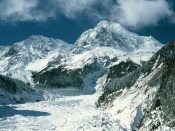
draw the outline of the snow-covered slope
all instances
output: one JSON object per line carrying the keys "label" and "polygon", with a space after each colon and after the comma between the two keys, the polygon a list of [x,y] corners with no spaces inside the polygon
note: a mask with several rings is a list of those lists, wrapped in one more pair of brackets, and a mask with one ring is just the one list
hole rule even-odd
{"label": "snow-covered slope", "polygon": [[4,105],[10,103],[21,103],[30,102],[28,101],[32,102],[36,102],[38,100],[44,100],[44,98],[41,93],[35,90],[28,85],[27,85],[23,82],[19,80],[15,79],[14,79],[0,75],[0,105],[2,104]]}
{"label": "snow-covered slope", "polygon": [[99,99],[99,105],[111,113],[114,119],[119,120],[121,125],[128,130],[139,130],[143,131],[148,130],[156,130],[160,131],[165,130],[175,130],[175,120],[174,116],[175,116],[174,112],[175,106],[174,100],[175,93],[174,95],[175,88],[174,81],[175,75],[174,77],[175,70],[174,72],[175,50],[175,40],[169,44],[164,47],[160,50],[147,62],[143,66],[138,68],[133,72],[121,78],[112,78],[109,82],[105,87],[105,91]]}
{"label": "snow-covered slope", "polygon": [[56,39],[48,38],[41,36],[32,36],[21,42],[16,43],[12,46],[8,47],[0,47],[0,73],[4,75],[6,75],[10,77],[19,79],[25,82],[31,82],[31,71],[39,71],[46,67],[49,62],[52,61],[61,61],[61,59],[73,46],[66,43],[60,40]]}

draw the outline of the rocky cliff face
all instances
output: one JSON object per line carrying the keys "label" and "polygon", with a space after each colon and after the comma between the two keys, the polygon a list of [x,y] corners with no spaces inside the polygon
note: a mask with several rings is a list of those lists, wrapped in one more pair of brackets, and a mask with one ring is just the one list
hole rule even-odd
{"label": "rocky cliff face", "polygon": [[[99,99],[98,105],[105,109],[110,110],[113,115],[120,120],[123,125],[125,125],[128,130],[155,130],[174,129],[175,126],[174,121],[175,109],[174,102],[174,86],[175,88],[174,81],[174,63],[175,53],[174,55],[175,47],[175,40],[174,40],[160,50],[147,62],[143,66],[138,68],[133,72],[121,78],[117,78],[117,77],[113,79],[108,83],[104,89],[105,91],[103,95]],[[126,119],[122,117],[127,117],[127,121]]]}
{"label": "rocky cliff face", "polygon": [[160,84],[160,88],[157,93],[154,99],[152,107],[150,108],[149,112],[146,112],[144,117],[141,122],[139,128],[140,130],[144,130],[145,128],[154,130],[159,129],[164,125],[173,129],[175,129],[175,86],[175,72],[174,68],[175,60],[175,52],[174,54],[175,48],[175,40],[171,42],[168,45],[161,49],[158,53],[160,57],[160,61],[163,61],[162,71]]}

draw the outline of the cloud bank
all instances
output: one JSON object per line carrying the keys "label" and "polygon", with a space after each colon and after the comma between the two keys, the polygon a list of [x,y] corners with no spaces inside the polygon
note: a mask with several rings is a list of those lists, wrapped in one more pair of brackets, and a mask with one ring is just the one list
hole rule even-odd
{"label": "cloud bank", "polygon": [[82,13],[86,14],[88,11],[88,14],[91,9],[92,11],[92,7],[95,3],[96,4],[97,1],[95,0],[57,0],[58,3],[57,4],[60,12],[61,12],[68,18],[75,19]]}
{"label": "cloud bank", "polygon": [[0,3],[0,21],[12,22],[25,21],[44,21],[50,17],[51,17],[55,16],[49,12],[50,13],[43,11],[45,10],[39,9],[38,9],[40,2],[39,0],[1,0]]}
{"label": "cloud bank", "polygon": [[166,18],[175,23],[175,16],[172,8],[171,7],[169,2],[165,0],[108,0],[54,0],[0,0],[0,21],[9,22],[32,21],[38,21],[40,22],[48,20],[50,18],[55,18],[59,19],[59,14],[63,15],[69,19],[75,19],[73,20],[81,19],[82,16],[92,20],[99,21],[105,19],[117,22],[125,26],[136,28],[141,28],[147,26],[154,26],[158,24],[158,22]]}
{"label": "cloud bank", "polygon": [[[118,7],[116,8],[119,13],[118,16],[120,17],[115,19],[125,25],[134,27],[143,26],[156,25],[160,20],[166,18],[164,17],[169,17],[170,19],[173,15],[174,14],[169,5],[167,1],[163,0],[124,0],[118,0]],[[112,17],[115,18],[115,14],[112,14]]]}

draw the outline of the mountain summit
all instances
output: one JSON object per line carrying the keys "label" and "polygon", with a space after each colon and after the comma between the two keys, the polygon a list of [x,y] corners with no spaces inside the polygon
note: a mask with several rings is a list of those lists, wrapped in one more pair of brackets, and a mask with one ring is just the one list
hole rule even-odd
{"label": "mountain summit", "polygon": [[119,24],[117,23],[105,21],[100,21],[94,29],[90,29],[84,32],[79,38],[76,42],[75,45],[82,47],[86,49],[91,49],[95,47],[101,46],[112,47],[118,50],[120,50],[124,52],[129,52],[138,51],[138,52],[143,50],[152,51],[157,51],[161,46],[162,48],[162,44],[152,37],[150,36],[151,37],[140,36],[136,34],[129,31]]}

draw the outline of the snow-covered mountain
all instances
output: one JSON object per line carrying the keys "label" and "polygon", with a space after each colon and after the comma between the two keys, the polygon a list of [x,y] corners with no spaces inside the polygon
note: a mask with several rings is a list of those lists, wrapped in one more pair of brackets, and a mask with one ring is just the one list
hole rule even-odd
{"label": "snow-covered mountain", "polygon": [[[0,73],[9,77],[19,79],[27,83],[33,84],[32,72],[41,72],[55,68],[63,68],[66,70],[81,70],[90,65],[96,65],[99,69],[95,71],[97,71],[98,76],[90,69],[93,75],[99,77],[106,72],[109,67],[118,64],[122,61],[126,61],[127,59],[131,59],[135,63],[141,65],[142,61],[147,61],[156,51],[162,47],[162,44],[160,43],[152,37],[146,37],[140,36],[127,30],[119,24],[105,21],[101,21],[95,28],[85,31],[75,43],[74,45],[67,43],[57,39],[48,38],[41,36],[32,36],[21,42],[16,43],[12,46],[4,47],[0,47]],[[95,85],[95,81],[92,83],[88,83],[90,86]],[[35,83],[40,82],[36,80],[38,79],[33,79]],[[82,86],[87,83],[85,83],[83,81]],[[47,81],[46,79],[41,81]],[[92,77],[91,75],[87,77]]]}
{"label": "snow-covered mountain", "polygon": [[133,71],[142,65],[144,61],[146,61],[159,49],[163,46],[163,45],[152,37],[148,37],[140,36],[136,34],[129,31],[117,23],[110,22],[104,21],[100,21],[94,29],[90,29],[84,32],[77,40],[74,45],[67,43],[57,39],[42,37],[44,36],[32,36],[21,42],[16,43],[11,46],[0,46],[0,74],[4,75],[8,77],[18,79],[26,83],[35,86],[40,87],[47,86],[45,87],[68,88],[74,88],[78,89],[83,90],[87,93],[94,93],[100,87],[100,91],[102,89],[102,85],[98,87],[98,80],[104,77],[104,84],[111,79],[111,75],[112,77],[118,76],[122,77],[128,73]]}
{"label": "snow-covered mountain", "polygon": [[96,47],[111,47],[124,53],[135,52],[158,51],[156,50],[160,49],[161,44],[151,36],[150,37],[140,36],[134,33],[129,31],[119,24],[117,23],[105,21],[100,21],[94,29],[90,29],[84,32],[76,42],[75,45],[76,45],[81,48],[88,49],[92,49]]}
{"label": "snow-covered mountain", "polygon": [[134,58],[133,61],[135,58],[135,62],[140,63],[140,61],[147,61],[156,51],[160,49],[163,45],[151,36],[147,37],[138,35],[129,31],[117,23],[105,21],[100,21],[94,29],[90,29],[84,32],[78,39],[75,43],[77,47],[72,50],[72,52],[76,54],[80,54],[81,59],[85,58],[86,56],[93,57],[103,57],[107,56],[111,59],[115,59],[115,57],[122,57],[125,59],[130,58],[130,59]]}
{"label": "snow-covered mountain", "polygon": [[[174,115],[172,104],[173,100],[173,92],[166,93],[166,90],[172,90],[170,85],[174,84],[173,82],[174,74],[173,63],[174,57],[173,53],[175,49],[174,42],[164,47],[163,45],[151,36],[147,37],[138,35],[129,31],[117,23],[104,21],[100,21],[94,29],[90,29],[84,32],[73,45],[57,39],[48,38],[41,36],[32,36],[23,41],[7,47],[0,46],[0,74],[1,92],[0,96],[2,101],[22,102],[31,101],[29,97],[33,98],[33,101],[44,100],[50,100],[44,104],[51,106],[54,110],[54,112],[48,108],[51,114],[55,114],[58,105],[60,113],[56,115],[54,119],[63,117],[64,123],[67,123],[67,118],[59,115],[63,113],[67,115],[65,109],[69,112],[74,113],[75,116],[80,115],[76,120],[79,123],[77,129],[93,129],[105,127],[105,129],[123,130],[151,130],[172,127],[174,122]],[[69,129],[58,123],[52,122],[50,116],[44,124],[51,122],[51,126],[46,126],[45,129],[56,129],[59,124],[60,129]],[[98,101],[97,105],[106,111],[102,112],[95,108],[95,103],[98,97],[102,93]],[[31,104],[26,104],[25,109],[29,105],[32,109],[37,108]],[[43,110],[43,102],[36,104]],[[59,89],[58,93],[64,92],[60,95],[55,93],[55,89]],[[170,102],[170,108],[166,107],[166,102]],[[88,114],[86,110],[92,110],[92,114]],[[54,89],[52,93],[50,93],[50,88]],[[75,110],[83,110],[79,112],[72,111]],[[37,90],[42,90],[38,95]],[[166,99],[169,94],[171,99]],[[155,119],[151,120],[156,116],[160,116]],[[57,126],[53,128],[53,123]],[[19,130],[17,126],[13,128]],[[6,83],[12,83],[10,86]],[[68,92],[68,96],[64,91]],[[173,118],[170,122],[169,118]],[[166,116],[167,112],[170,114]],[[41,130],[43,128],[36,128]],[[94,114],[98,112],[100,114]],[[87,113],[85,116],[83,113]],[[73,117],[70,114],[68,116]],[[158,51],[161,47],[162,49]]]}
{"label": "snow-covered mountain", "polygon": [[0,73],[2,74],[10,77],[19,79],[25,82],[31,82],[31,71],[39,71],[46,67],[49,62],[52,61],[60,61],[60,59],[74,46],[72,45],[57,39],[48,38],[41,36],[32,36],[21,42],[16,43],[12,46],[6,47],[0,47]]}
{"label": "snow-covered mountain", "polygon": [[[119,64],[123,61],[127,61],[129,60],[133,62],[133,64],[137,64],[138,66],[142,65],[142,61],[147,61],[155,52],[163,46],[163,45],[152,37],[143,37],[126,30],[125,28],[118,24],[112,22],[102,21],[93,29],[91,29],[83,33],[80,37],[75,43],[75,47],[70,51],[67,54],[65,58],[63,63],[51,63],[48,67],[44,69],[40,72],[34,74],[33,79],[34,77],[34,82],[38,85],[44,85],[56,87],[73,87],[81,89],[90,90],[90,92],[95,91],[96,85],[97,80],[103,76],[108,74],[108,72],[112,66],[115,66]],[[132,68],[131,72],[137,68]]]}
{"label": "snow-covered mountain", "polygon": [[112,114],[114,118],[119,120],[121,125],[128,130],[138,130],[142,131],[149,130],[175,130],[175,120],[174,116],[175,102],[174,104],[175,97],[174,90],[175,92],[174,86],[175,87],[174,81],[175,75],[174,77],[175,70],[174,72],[175,50],[175,40],[174,40],[160,50],[147,62],[142,66],[138,68],[133,72],[121,78],[112,78],[110,82],[106,85],[104,89],[105,91],[101,97],[100,97],[98,102],[100,106],[107,110]]}

